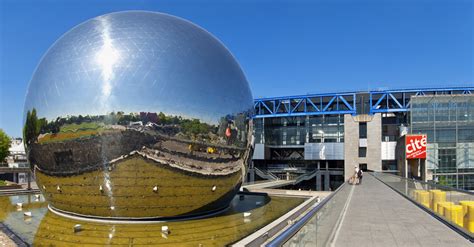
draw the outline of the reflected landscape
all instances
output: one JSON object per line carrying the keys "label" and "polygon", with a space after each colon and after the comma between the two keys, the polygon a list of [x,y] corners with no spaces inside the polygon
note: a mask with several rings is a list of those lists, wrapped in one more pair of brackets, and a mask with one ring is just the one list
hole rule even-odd
{"label": "reflected landscape", "polygon": [[253,101],[247,80],[231,53],[215,38],[205,30],[183,19],[160,13],[137,11],[129,11],[108,14],[91,19],[75,27],[57,40],[41,60],[34,74],[27,93],[23,133],[29,161],[39,187],[51,207],[59,211],[91,217],[124,219],[151,218],[169,219],[207,214],[225,209],[239,190],[253,149],[251,141],[252,127]]}
{"label": "reflected landscape", "polygon": [[[71,117],[50,122],[32,119],[27,112],[27,123],[25,133],[29,132],[30,123],[34,120],[41,131],[33,141],[26,135],[30,148],[29,159],[33,167],[38,185],[53,208],[84,215],[131,218],[152,217],[168,217],[199,214],[225,208],[240,187],[245,166],[250,154],[245,147],[247,139],[246,118],[242,116],[230,121],[224,119],[219,127],[203,123],[196,119],[190,120],[158,114],[143,113],[126,115],[120,112],[105,116],[89,117]],[[228,137],[222,132],[231,132]]]}

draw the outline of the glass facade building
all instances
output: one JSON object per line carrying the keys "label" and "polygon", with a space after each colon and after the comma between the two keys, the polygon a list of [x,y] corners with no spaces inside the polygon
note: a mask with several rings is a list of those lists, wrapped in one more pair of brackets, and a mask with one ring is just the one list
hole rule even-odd
{"label": "glass facade building", "polygon": [[[337,114],[335,115],[321,115],[288,117],[268,118],[258,118],[254,119],[254,134],[256,146],[256,154],[254,154],[254,164],[257,170],[261,169],[281,179],[297,179],[306,175],[304,174],[311,174],[320,182],[315,186],[319,190],[329,190],[329,188],[337,188],[343,181],[343,153],[344,131],[344,115]],[[311,189],[313,181],[303,181],[299,186],[307,189]],[[260,156],[260,158],[255,159],[256,156]],[[266,148],[258,148],[263,146]]]}
{"label": "glass facade building", "polygon": [[344,119],[343,115],[322,115],[318,116],[287,117],[279,118],[271,118],[265,119],[261,118],[255,120],[255,143],[265,143],[268,145],[279,146],[303,145],[306,143],[319,143],[340,142],[344,142]]}
{"label": "glass facade building", "polygon": [[427,154],[427,165],[428,173],[432,173],[432,178],[439,183],[450,186],[472,190],[474,189],[474,96],[470,95],[450,95],[448,96],[427,96],[413,97],[411,101],[411,133],[416,134],[426,134],[428,139]]}
{"label": "glass facade building", "polygon": [[[474,88],[470,88],[452,88],[389,90],[294,96],[256,99],[254,107],[256,114],[254,121],[255,150],[251,167],[249,171],[258,170],[254,175],[249,175],[250,181],[275,177],[286,179],[295,179],[296,183],[302,180],[312,184],[301,188],[311,188],[316,183],[316,190],[333,188],[333,181],[344,181],[351,177],[356,166],[363,169],[401,174],[409,170],[404,176],[430,180],[446,185],[474,191]],[[403,152],[405,143],[401,141],[408,134],[428,134],[427,159],[419,161],[407,160]]]}

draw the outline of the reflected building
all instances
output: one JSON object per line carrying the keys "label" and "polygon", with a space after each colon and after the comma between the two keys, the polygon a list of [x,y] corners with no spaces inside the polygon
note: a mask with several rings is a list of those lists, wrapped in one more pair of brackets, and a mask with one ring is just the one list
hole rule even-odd
{"label": "reflected building", "polygon": [[108,14],[89,20],[77,26],[61,37],[48,51],[39,63],[29,86],[25,107],[24,136],[28,158],[40,189],[53,209],[79,215],[120,218],[172,218],[199,215],[225,209],[240,188],[251,151],[251,143],[253,102],[248,83],[240,67],[230,52],[213,36],[201,28],[185,20],[165,14],[139,11],[128,11]]}
{"label": "reflected building", "polygon": [[[9,153],[5,159],[7,164],[9,168],[25,168],[29,167],[29,165],[26,156],[23,140],[20,138],[11,138],[11,145],[8,151]],[[6,180],[11,181],[15,183],[28,183],[28,174],[23,172],[19,173],[6,173],[0,174],[0,180]]]}

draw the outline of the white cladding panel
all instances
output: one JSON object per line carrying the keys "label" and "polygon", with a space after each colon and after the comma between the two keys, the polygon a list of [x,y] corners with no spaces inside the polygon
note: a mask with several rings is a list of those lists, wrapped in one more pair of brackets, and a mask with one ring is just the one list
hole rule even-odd
{"label": "white cladding panel", "polygon": [[256,160],[264,160],[265,158],[265,145],[263,144],[255,144],[255,149],[253,155],[253,159]]}
{"label": "white cladding panel", "polygon": [[344,160],[344,143],[339,143],[333,142],[335,143],[305,143],[304,148],[304,152],[305,160]]}
{"label": "white cladding panel", "polygon": [[395,154],[396,152],[396,146],[397,142],[381,142],[381,159],[384,160],[395,160],[396,158]]}
{"label": "white cladding panel", "polygon": [[438,144],[436,143],[428,143],[427,146],[427,154],[426,165],[427,169],[437,169],[439,165],[438,154]]}
{"label": "white cladding panel", "polygon": [[457,146],[456,154],[456,158],[457,168],[474,168],[474,143],[458,143]]}

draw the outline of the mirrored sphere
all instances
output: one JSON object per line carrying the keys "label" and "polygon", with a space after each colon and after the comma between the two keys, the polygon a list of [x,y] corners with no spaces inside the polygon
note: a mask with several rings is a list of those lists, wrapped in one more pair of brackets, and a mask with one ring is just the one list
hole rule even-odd
{"label": "mirrored sphere", "polygon": [[53,44],[41,60],[31,80],[26,97],[23,129],[28,157],[38,185],[51,207],[59,211],[96,217],[133,218],[179,217],[201,215],[226,208],[240,187],[251,152],[251,119],[253,100],[248,83],[240,67],[230,52],[214,37],[203,29],[183,19],[160,13],[135,11],[108,14],[91,19],[73,28]]}

